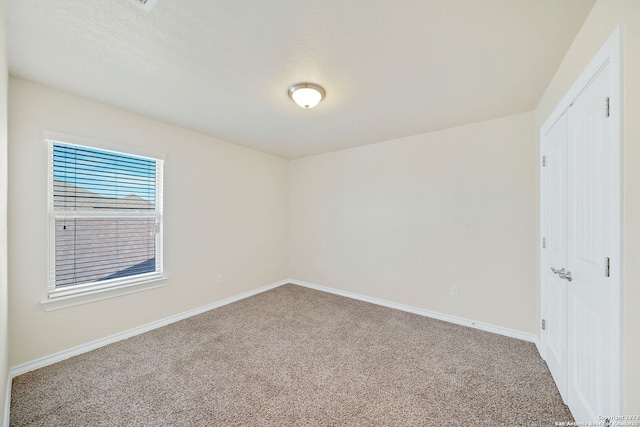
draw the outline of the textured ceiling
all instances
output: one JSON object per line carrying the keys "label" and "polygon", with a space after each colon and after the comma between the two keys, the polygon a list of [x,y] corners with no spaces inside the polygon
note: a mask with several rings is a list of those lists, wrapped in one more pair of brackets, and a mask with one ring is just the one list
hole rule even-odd
{"label": "textured ceiling", "polygon": [[[533,110],[595,0],[170,0],[159,0],[150,12],[143,11],[128,0],[5,0],[8,59],[11,74],[249,147],[289,159],[402,137]],[[304,81],[319,83],[327,90],[327,98],[313,110],[302,110],[286,96],[289,85]]]}

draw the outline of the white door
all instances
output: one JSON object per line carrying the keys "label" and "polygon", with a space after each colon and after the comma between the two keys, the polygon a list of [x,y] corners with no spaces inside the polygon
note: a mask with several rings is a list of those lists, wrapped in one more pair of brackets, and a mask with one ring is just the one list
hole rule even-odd
{"label": "white door", "polygon": [[619,209],[616,174],[620,174],[617,165],[617,141],[612,137],[608,103],[611,91],[611,66],[607,63],[594,76],[555,123],[542,136],[541,144],[544,164],[542,175],[542,205],[544,245],[542,260],[542,285],[545,327],[543,333],[543,354],[561,394],[577,422],[602,421],[601,417],[618,414],[620,410],[618,400],[619,384],[618,361],[620,349],[617,333],[620,306],[617,282],[610,278],[610,258],[619,244],[619,233],[615,224]]}
{"label": "white door", "polygon": [[606,65],[578,97],[568,111],[568,236],[567,269],[572,274],[572,281],[567,283],[568,393],[568,403],[577,421],[597,421],[598,417],[614,414],[609,402],[615,382],[610,370],[614,364],[611,337],[614,317],[619,315],[614,299],[615,294],[609,275],[609,258],[617,238],[611,234],[613,220],[614,206],[612,196],[613,151],[606,104],[610,94],[610,66]]}
{"label": "white door", "polygon": [[567,402],[567,310],[567,281],[552,272],[551,268],[559,270],[567,266],[567,120],[566,111],[542,137],[542,145],[544,169],[542,185],[545,230],[543,231],[545,252],[543,285],[545,289],[543,293],[546,297],[547,312],[544,317],[546,361],[565,403]]}

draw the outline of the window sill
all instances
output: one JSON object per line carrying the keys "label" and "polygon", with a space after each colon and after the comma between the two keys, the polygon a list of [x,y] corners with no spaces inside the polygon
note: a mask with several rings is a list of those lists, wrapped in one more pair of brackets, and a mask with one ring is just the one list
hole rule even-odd
{"label": "window sill", "polygon": [[167,278],[166,276],[145,281],[113,288],[102,289],[83,293],[48,299],[40,302],[40,304],[47,312],[102,300],[139,292],[162,287]]}

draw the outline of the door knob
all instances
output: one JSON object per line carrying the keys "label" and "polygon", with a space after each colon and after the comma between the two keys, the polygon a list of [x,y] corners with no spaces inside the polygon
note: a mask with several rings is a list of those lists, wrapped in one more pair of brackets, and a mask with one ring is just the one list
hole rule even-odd
{"label": "door knob", "polygon": [[572,281],[572,275],[570,271],[566,271],[564,267],[561,269],[556,269],[552,267],[551,268],[552,272],[557,275],[562,279],[566,280],[570,282]]}
{"label": "door knob", "polygon": [[565,272],[567,273],[559,274],[560,278],[567,280],[569,282],[573,281],[572,280],[572,275],[570,271]]}

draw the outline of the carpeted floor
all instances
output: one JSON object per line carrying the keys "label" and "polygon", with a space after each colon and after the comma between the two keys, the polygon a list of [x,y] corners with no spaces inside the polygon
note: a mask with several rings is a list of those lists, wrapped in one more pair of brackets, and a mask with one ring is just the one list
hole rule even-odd
{"label": "carpeted floor", "polygon": [[12,386],[10,426],[376,426],[554,426],[554,422],[573,420],[534,344],[293,285],[286,285],[252,297],[14,378]]}

